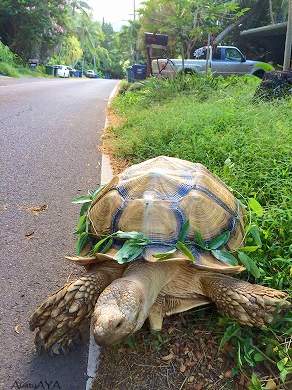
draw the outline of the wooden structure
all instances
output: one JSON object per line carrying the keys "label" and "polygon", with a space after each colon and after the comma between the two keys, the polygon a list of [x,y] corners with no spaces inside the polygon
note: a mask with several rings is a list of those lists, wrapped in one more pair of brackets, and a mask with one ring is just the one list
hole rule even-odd
{"label": "wooden structure", "polygon": [[[145,41],[147,57],[147,76],[152,76],[153,74],[152,63],[153,59],[157,61],[157,66],[159,74],[165,69],[169,62],[172,62],[168,58],[168,52],[167,54],[168,44],[168,35],[164,34],[153,33],[145,32]],[[167,61],[160,70],[159,59],[166,57]],[[160,51],[160,56],[155,55],[155,51]]]}

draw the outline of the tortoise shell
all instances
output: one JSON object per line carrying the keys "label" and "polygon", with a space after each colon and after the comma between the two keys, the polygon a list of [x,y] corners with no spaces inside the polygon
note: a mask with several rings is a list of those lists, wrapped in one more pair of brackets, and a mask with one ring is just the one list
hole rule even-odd
{"label": "tortoise shell", "polygon": [[[206,243],[226,231],[230,231],[230,238],[225,246],[227,250],[234,251],[241,245],[244,235],[242,206],[222,181],[213,175],[201,164],[170,157],[160,156],[132,166],[113,178],[111,182],[101,191],[91,205],[88,215],[92,225],[93,232],[99,237],[119,231],[136,231],[144,233],[152,242],[144,249],[143,258],[149,261],[158,261],[153,255],[157,253],[166,252],[175,245],[183,225],[189,220],[187,240],[194,243],[195,232],[199,232]],[[243,268],[239,266],[232,266],[218,260],[209,252],[202,250],[194,244],[189,246],[196,260],[194,266],[198,268],[226,272],[240,272]],[[106,254],[97,254],[97,257],[102,258],[112,259],[119,247],[115,246]],[[171,256],[170,260],[186,260],[186,256],[178,250]]]}

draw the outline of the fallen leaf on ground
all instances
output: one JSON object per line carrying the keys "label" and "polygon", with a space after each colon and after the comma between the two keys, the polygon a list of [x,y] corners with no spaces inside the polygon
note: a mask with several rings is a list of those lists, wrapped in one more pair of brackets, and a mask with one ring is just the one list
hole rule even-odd
{"label": "fallen leaf on ground", "polygon": [[265,386],[265,389],[268,390],[273,390],[277,389],[277,385],[273,379],[271,377],[267,382]]}
{"label": "fallen leaf on ground", "polygon": [[21,325],[19,324],[15,326],[14,329],[17,334],[21,333],[20,332]]}
{"label": "fallen leaf on ground", "polygon": [[180,367],[180,372],[183,373],[186,371],[186,366],[182,363]]}
{"label": "fallen leaf on ground", "polygon": [[228,370],[224,373],[224,377],[227,378],[231,378],[232,376],[232,370]]}
{"label": "fallen leaf on ground", "polygon": [[34,231],[33,231],[26,233],[25,236],[27,239],[31,239],[33,237],[34,233]]}
{"label": "fallen leaf on ground", "polygon": [[173,353],[169,353],[171,354],[164,356],[161,358],[163,361],[167,361],[171,360],[175,357]]}
{"label": "fallen leaf on ground", "polygon": [[47,210],[48,206],[47,204],[42,204],[44,205],[40,205],[29,207],[26,208],[26,211],[33,213],[35,215],[37,215],[42,212],[46,210]]}
{"label": "fallen leaf on ground", "polygon": [[193,382],[195,378],[194,376],[190,376],[187,381],[189,382],[187,383],[193,383]]}

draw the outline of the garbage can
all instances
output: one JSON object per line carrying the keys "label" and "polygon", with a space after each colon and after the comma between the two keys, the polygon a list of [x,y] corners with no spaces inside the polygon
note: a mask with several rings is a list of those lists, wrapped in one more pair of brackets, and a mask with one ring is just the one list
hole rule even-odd
{"label": "garbage can", "polygon": [[147,65],[145,64],[136,64],[132,65],[132,67],[134,80],[142,80],[146,79],[147,73]]}
{"label": "garbage can", "polygon": [[127,70],[127,80],[130,84],[130,82],[134,82],[135,80],[134,81],[134,76],[133,67],[131,66],[132,67],[128,67]]}
{"label": "garbage can", "polygon": [[45,68],[45,73],[49,75],[54,75],[54,67],[49,65],[46,65]]}
{"label": "garbage can", "polygon": [[58,70],[59,66],[53,66],[53,75],[56,77],[58,77]]}

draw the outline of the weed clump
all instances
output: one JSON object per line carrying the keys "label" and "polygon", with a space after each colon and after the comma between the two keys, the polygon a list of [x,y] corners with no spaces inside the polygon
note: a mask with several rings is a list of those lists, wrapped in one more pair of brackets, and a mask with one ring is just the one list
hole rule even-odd
{"label": "weed clump", "polygon": [[[166,155],[201,163],[225,182],[243,203],[248,204],[250,199],[256,199],[262,207],[263,213],[250,212],[251,224],[257,226],[262,244],[255,246],[253,238],[249,238],[247,244],[256,250],[250,254],[261,272],[256,279],[247,271],[241,276],[248,280],[291,292],[292,283],[291,234],[292,219],[291,186],[292,158],[291,150],[292,142],[292,118],[291,114],[292,102],[291,98],[279,101],[253,101],[254,93],[260,82],[257,78],[252,76],[223,78],[219,77],[181,76],[175,79],[164,80],[150,79],[144,82],[143,87],[125,92],[115,99],[113,108],[118,115],[125,119],[120,126],[113,128],[113,145],[117,156],[134,163],[160,155]],[[242,327],[226,319],[219,319],[224,335],[224,342],[232,344],[236,350],[235,357],[236,365],[234,373],[246,366],[255,367],[262,362],[274,364],[279,373],[280,381],[284,382],[292,372],[291,327],[291,312],[262,331]]]}

